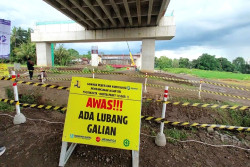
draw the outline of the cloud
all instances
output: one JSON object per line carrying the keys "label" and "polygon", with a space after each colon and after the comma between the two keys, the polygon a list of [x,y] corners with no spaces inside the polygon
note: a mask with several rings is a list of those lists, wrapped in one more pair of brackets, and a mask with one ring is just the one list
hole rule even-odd
{"label": "cloud", "polygon": [[[156,46],[156,50],[159,51],[171,50],[174,54],[179,51],[186,52],[190,53],[190,48],[194,49],[198,52],[197,47],[202,48],[208,48],[207,53],[213,54],[217,53],[221,55],[226,58],[233,59],[239,55],[245,58],[245,59],[249,58],[250,48],[246,46],[250,46],[250,16],[249,18],[250,1],[246,0],[219,0],[221,1],[213,0],[208,1],[206,0],[191,0],[185,1],[179,0],[175,0],[170,2],[169,9],[174,9],[174,13],[176,22],[176,34],[175,38],[170,41],[160,41]],[[242,49],[245,51],[244,53]]]}
{"label": "cloud", "polygon": [[43,21],[49,21],[66,20],[70,20],[69,18],[62,14],[58,11],[43,1],[39,0],[12,0],[7,2],[2,0],[0,3],[1,8],[0,13],[0,17],[1,15],[2,19],[11,20],[12,24],[12,26],[15,26],[25,28],[29,28],[34,26],[36,22]]}

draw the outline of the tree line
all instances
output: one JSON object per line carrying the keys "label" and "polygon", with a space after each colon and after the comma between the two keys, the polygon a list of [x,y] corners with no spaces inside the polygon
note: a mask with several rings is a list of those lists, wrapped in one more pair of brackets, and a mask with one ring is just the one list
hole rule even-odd
{"label": "tree line", "polygon": [[[18,63],[25,64],[28,58],[31,58],[32,61],[36,63],[36,47],[35,43],[31,42],[31,33],[32,29],[28,28],[27,30],[20,27],[13,27],[11,32],[10,43],[10,59],[5,59],[4,62],[7,63],[14,63],[14,62]],[[89,59],[91,59],[91,54],[90,50],[87,54],[80,55],[79,52],[74,49],[70,48],[71,49],[66,49],[63,44],[60,44],[55,47],[54,54],[54,61],[55,65],[66,66],[73,62],[72,60],[73,60],[85,57]]]}
{"label": "tree line", "polygon": [[155,57],[155,67],[161,69],[159,70],[164,70],[164,68],[192,68],[204,70],[214,70],[219,71],[234,72],[238,72],[248,74],[250,74],[250,66],[249,62],[245,61],[244,58],[240,57],[235,58],[232,62],[231,62],[225,58],[215,58],[215,56],[204,53],[196,59],[195,59],[191,61],[187,58],[173,59],[171,59],[165,56],[161,56],[160,58]]}

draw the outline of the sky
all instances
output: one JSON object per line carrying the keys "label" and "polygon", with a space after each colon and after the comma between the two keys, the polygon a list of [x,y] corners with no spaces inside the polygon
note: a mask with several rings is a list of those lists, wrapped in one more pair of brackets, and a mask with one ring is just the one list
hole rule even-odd
{"label": "sky", "polygon": [[[176,26],[176,35],[172,40],[166,41],[156,41],[155,55],[158,57],[162,56],[166,56],[173,59],[182,57],[191,59],[196,59],[204,53],[208,53],[217,57],[224,57],[231,61],[237,57],[241,56],[246,60],[250,61],[250,0],[171,0],[168,9],[169,12],[174,11]],[[13,0],[9,1],[5,0],[0,0],[0,19],[12,20],[12,27],[33,28],[36,22],[47,21],[60,21],[71,20],[42,0]],[[106,54],[128,54],[128,50],[126,42],[103,42],[101,43],[73,43],[63,44],[67,48],[72,48],[76,50],[81,54],[87,53],[93,45],[97,45],[99,49],[99,52],[103,52]],[[132,52],[134,54],[140,51],[141,43],[140,41],[134,42],[129,41],[129,45]]]}

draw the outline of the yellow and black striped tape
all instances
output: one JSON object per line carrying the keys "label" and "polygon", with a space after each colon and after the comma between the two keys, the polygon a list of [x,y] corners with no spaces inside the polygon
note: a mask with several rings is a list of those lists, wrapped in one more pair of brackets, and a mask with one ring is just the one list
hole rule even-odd
{"label": "yellow and black striped tape", "polygon": [[[191,83],[200,83],[200,81],[191,80],[179,79],[176,78],[162,77],[152,75],[148,75],[148,78],[154,78],[163,79],[171,81],[177,81]],[[235,89],[245,91],[250,91],[249,89],[240,87],[233,86],[224,84],[211,82],[206,81],[202,81],[205,82],[203,83],[210,84],[218,86],[226,87]],[[103,72],[99,71],[96,73],[104,74],[119,75],[125,75],[135,77],[145,78],[147,76],[143,75],[135,75],[127,74],[119,73]]]}
{"label": "yellow and black striped tape", "polygon": [[149,78],[166,79],[164,80],[174,81],[178,81],[192,83],[201,83],[199,81],[191,80],[179,79],[175,78],[163,77],[151,75],[148,75]]}
{"label": "yellow and black striped tape", "polygon": [[193,123],[185,122],[177,122],[169,121],[164,118],[158,118],[150,116],[141,116],[141,119],[148,121],[162,122],[166,124],[169,124],[175,126],[180,126],[195,127],[208,128],[208,127],[227,130],[232,130],[243,131],[250,132],[250,127],[244,127],[236,126],[226,125],[210,124]]}
{"label": "yellow and black striped tape", "polygon": [[224,84],[211,82],[206,81],[202,81],[205,82],[203,83],[210,84],[218,86],[230,88],[244,91],[250,91],[250,89],[246,88],[245,88],[234,86]]}
{"label": "yellow and black striped tape", "polygon": [[20,103],[16,101],[7,99],[1,99],[0,97],[0,101],[10,104],[18,104],[23,107],[28,108],[33,108],[42,109],[49,110],[60,111],[65,112],[67,109],[67,107],[55,106],[46,105],[30,104],[24,103]]}
{"label": "yellow and black striped tape", "polygon": [[210,93],[210,94],[214,94],[222,96],[231,97],[245,100],[250,100],[250,98],[240,96],[228,94],[223,93],[219,92],[210,91],[206,90],[201,90],[201,92]]}
{"label": "yellow and black striped tape", "polygon": [[[214,85],[224,87],[235,89],[245,91],[250,91],[250,89],[246,88],[239,87],[230,85],[228,85],[220,83],[211,82],[207,81],[203,81],[203,83]],[[173,81],[178,81],[190,83],[200,83],[200,81],[191,80],[179,79],[174,78],[162,77],[150,75],[147,76],[150,78],[156,78],[168,80]]]}
{"label": "yellow and black striped tape", "polygon": [[21,81],[17,81],[17,83],[22,84],[30,85],[35,86],[43,87],[56,89],[63,90],[69,90],[70,88],[69,87],[65,87],[57,85],[46,84],[31,82]]}
{"label": "yellow and black striped tape", "polygon": [[[191,80],[181,79],[165,77],[156,76],[152,75],[148,75],[147,74],[148,78],[152,78],[163,79],[171,81],[177,81],[191,83],[200,83],[200,81]],[[216,83],[207,81],[203,81],[203,83],[210,84],[218,86],[230,88],[245,91],[250,91],[250,89],[246,88],[239,87],[235,86],[228,85],[220,83]],[[93,72],[88,71],[86,72],[81,69],[77,70],[62,70],[50,69],[48,70],[44,70],[47,72],[54,72],[71,73],[80,73],[89,74]],[[125,75],[135,77],[145,78],[147,76],[138,74],[137,75],[127,74],[122,73],[108,72],[104,72],[99,70],[95,73],[103,74],[120,75]],[[40,72],[40,70],[34,70],[34,72]],[[29,71],[27,70],[15,70],[18,71]]]}
{"label": "yellow and black striped tape", "polygon": [[88,72],[77,70],[45,70],[45,72],[49,72],[47,73],[52,72],[66,73],[71,73],[84,74],[90,74],[93,72],[87,71]]}
{"label": "yellow and black striped tape", "polygon": [[[49,73],[52,72],[67,73],[92,73],[88,71],[86,72],[81,70],[83,69],[79,70],[63,70],[51,69],[47,69],[49,70],[44,70],[44,71]],[[32,70],[23,69],[21,70],[15,70],[18,72],[26,72],[30,71],[37,72],[41,72],[41,70],[40,69]]]}
{"label": "yellow and black striped tape", "polygon": [[14,81],[15,79],[16,78],[6,77],[0,77],[0,80],[10,80]]}
{"label": "yellow and black striped tape", "polygon": [[[250,100],[250,98],[240,96],[228,94],[223,93],[219,92],[217,92],[206,90],[201,90],[201,92],[212,94],[223,96],[236,98],[246,100]],[[181,90],[188,91],[199,92],[199,90],[195,89],[189,89],[174,87],[169,87],[170,89]],[[151,84],[145,84],[152,87],[162,88],[166,88],[165,87],[161,85]]]}
{"label": "yellow and black striped tape", "polygon": [[51,81],[59,80],[62,81],[71,81],[73,79],[69,78],[58,78],[50,77],[46,77],[46,80]]}
{"label": "yellow and black striped tape", "polygon": [[[161,77],[152,75],[148,75],[149,78],[154,78],[163,79],[171,81],[178,81],[190,83],[200,83],[200,81],[190,80],[181,79],[165,77]],[[95,73],[102,74],[104,74],[119,75],[135,77],[145,78],[146,77],[145,75],[135,74],[126,74],[122,73],[108,72],[104,72],[99,70]],[[210,84],[218,86],[226,87],[240,90],[245,91],[250,91],[249,89],[245,88],[238,87],[224,84],[211,82],[206,81],[202,81],[205,82],[203,83]],[[77,73],[92,73],[90,72],[86,72],[74,70],[64,71],[64,70],[62,71],[57,71],[60,72]]]}
{"label": "yellow and black striped tape", "polygon": [[[177,122],[169,121],[164,118],[160,118],[149,116],[141,116],[141,119],[148,121],[162,122],[166,124],[169,124],[175,126],[183,126],[194,127],[209,128],[207,127],[222,129],[226,130],[230,130],[245,131],[250,132],[250,127],[243,127],[226,125],[210,124],[193,123],[185,122]],[[23,107],[27,107],[41,109],[49,110],[62,111],[64,112],[68,109],[65,107],[53,106],[49,106],[33,104],[20,103],[19,105]],[[0,99],[0,101],[11,104],[16,104],[19,103],[13,100],[5,99]]]}
{"label": "yellow and black striped tape", "polygon": [[[22,81],[17,81],[17,83],[29,85],[44,87],[57,89],[62,90],[60,89],[69,90],[69,87],[63,87],[58,85],[54,85],[38,83]],[[217,92],[205,90],[201,90],[201,92],[210,93],[210,94],[214,94],[222,96],[230,97],[246,100],[250,100],[250,98],[234,95],[228,94]],[[168,87],[171,89],[179,90],[192,91],[198,92],[200,90],[193,89],[189,89],[173,87]],[[164,88],[164,86],[160,85],[150,84],[146,84],[149,86],[161,88]],[[1,80],[13,80],[12,78],[8,78],[2,77]],[[69,80],[68,78],[67,80]]]}
{"label": "yellow and black striped tape", "polygon": [[187,106],[197,107],[206,108],[214,108],[227,109],[242,110],[242,111],[245,110],[250,110],[250,106],[245,106],[233,105],[235,106],[227,105],[212,104],[204,103],[198,103],[182,102],[177,102],[165,101],[167,102],[160,100],[146,98],[142,99],[145,101],[153,101],[160,102],[168,104],[176,105]]}

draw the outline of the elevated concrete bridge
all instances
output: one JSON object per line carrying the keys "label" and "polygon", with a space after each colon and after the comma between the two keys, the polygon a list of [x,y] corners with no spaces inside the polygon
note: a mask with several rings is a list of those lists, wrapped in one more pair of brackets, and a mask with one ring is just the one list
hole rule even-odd
{"label": "elevated concrete bridge", "polygon": [[50,43],[64,43],[87,42],[128,41],[142,41],[142,46],[141,71],[153,72],[154,68],[155,40],[171,40],[175,35],[175,24],[173,16],[164,16],[165,13],[170,0],[43,0],[70,18],[75,21],[61,24],[37,24],[31,36],[32,41],[36,42],[37,54],[37,64],[40,66],[51,66],[51,62]]}

